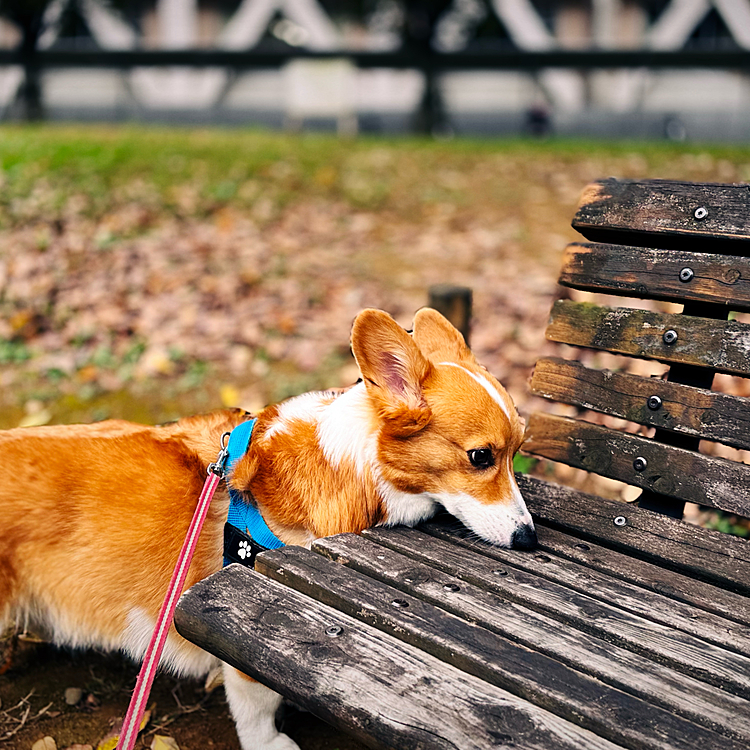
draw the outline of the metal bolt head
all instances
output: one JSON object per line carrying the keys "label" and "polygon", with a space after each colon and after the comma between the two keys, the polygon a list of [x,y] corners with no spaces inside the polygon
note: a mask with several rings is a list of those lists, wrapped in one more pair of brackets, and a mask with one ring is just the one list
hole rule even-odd
{"label": "metal bolt head", "polygon": [[704,207],[700,207],[695,209],[694,214],[695,219],[702,220],[706,218],[708,214],[708,210]]}
{"label": "metal bolt head", "polygon": [[650,410],[655,411],[661,408],[662,404],[662,400],[658,395],[653,395],[647,398],[647,405]]}
{"label": "metal bolt head", "polygon": [[342,634],[343,630],[342,626],[334,625],[328,626],[325,631],[325,634],[330,637],[337,637]]}
{"label": "metal bolt head", "polygon": [[640,456],[635,458],[633,462],[633,467],[635,471],[640,472],[644,471],[647,467],[647,462],[646,458]]}
{"label": "metal bolt head", "polygon": [[690,282],[694,277],[694,272],[690,267],[686,267],[681,269],[679,273],[679,280],[684,283]]}
{"label": "metal bolt head", "polygon": [[619,527],[626,525],[626,518],[623,516],[616,516],[614,520],[614,524]]}
{"label": "metal bolt head", "polygon": [[664,343],[670,345],[675,343],[678,339],[678,335],[676,331],[672,329],[668,329],[670,330],[665,331],[663,335],[663,339]]}

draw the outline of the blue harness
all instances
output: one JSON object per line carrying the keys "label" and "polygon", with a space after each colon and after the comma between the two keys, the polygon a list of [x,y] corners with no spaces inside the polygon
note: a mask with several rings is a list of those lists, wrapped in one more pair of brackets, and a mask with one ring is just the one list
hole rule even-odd
{"label": "blue harness", "polygon": [[[285,545],[273,533],[267,525],[257,507],[244,500],[236,490],[229,488],[230,506],[224,529],[224,567],[235,562],[252,568],[258,553],[268,549],[275,549]],[[227,446],[226,472],[227,476],[234,465],[247,451],[257,419],[252,419],[240,424],[231,432]]]}

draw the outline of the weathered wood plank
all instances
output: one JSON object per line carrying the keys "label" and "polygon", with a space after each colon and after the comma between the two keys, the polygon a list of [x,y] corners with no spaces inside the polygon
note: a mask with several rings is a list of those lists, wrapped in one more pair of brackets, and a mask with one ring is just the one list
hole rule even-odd
{"label": "weathered wood plank", "polygon": [[743,516],[750,516],[750,466],[726,459],[706,456],[696,452],[659,443],[647,438],[629,434],[579,420],[539,413],[531,414],[527,425],[524,451],[573,466],[671,497],[714,507]]}
{"label": "weathered wood plank", "polygon": [[442,662],[432,656],[242,566],[232,565],[194,586],[182,596],[175,620],[179,633],[244,672],[285,695],[323,719],[348,731],[369,746],[393,748],[485,748],[523,745],[530,748],[613,749],[617,746],[548,712]]}
{"label": "weathered wood plank", "polygon": [[469,582],[560,620],[567,627],[573,627],[629,649],[711,684],[728,689],[743,697],[750,697],[750,658],[714,646],[692,636],[634,615],[558,584],[506,565],[507,576],[499,576],[493,573],[497,563],[464,549],[457,548],[413,531],[406,535],[396,528],[384,536],[376,529],[367,531],[367,536],[396,550]]}
{"label": "weathered wood plank", "polygon": [[[526,475],[516,474],[521,492],[531,513],[544,523],[572,532],[585,538],[693,576],[745,595],[750,594],[750,544],[745,540],[715,531],[699,528],[669,517],[619,502],[608,500]],[[615,524],[616,518],[626,519],[624,524]]]}
{"label": "weathered wood plank", "polygon": [[536,525],[540,549],[581,563],[590,569],[600,571],[648,590],[740,623],[746,627],[750,626],[750,599],[741,595],[614,550],[546,526]]}
{"label": "weathered wood plank", "polygon": [[[480,627],[502,635],[622,690],[728,736],[746,739],[750,730],[750,704],[745,700],[652,661],[645,657],[571,627],[563,626],[556,620],[450,574],[384,546],[374,544],[371,539],[348,534],[316,541],[314,547],[316,551],[461,618]],[[367,533],[368,537],[392,537],[392,530],[377,529]],[[495,576],[510,574],[506,567],[494,565]]]}
{"label": "weathered wood plank", "polygon": [[427,523],[419,527],[437,538],[460,545],[501,562],[561,584],[570,589],[585,594],[632,613],[693,635],[715,645],[733,650],[750,657],[750,627],[707,612],[698,611],[695,607],[598,571],[573,561],[540,551],[533,554],[516,550],[507,550],[476,539],[474,534],[466,534],[438,523]]}
{"label": "weathered wood plank", "polygon": [[578,362],[556,358],[544,358],[537,362],[530,385],[531,392],[542,397],[612,415],[637,423],[656,427],[689,436],[716,441],[739,448],[750,448],[750,399],[728,395],[654,378],[647,378],[605,370],[594,370],[585,367]]}
{"label": "weathered wood plank", "polygon": [[[722,321],[683,315],[666,314],[631,308],[608,308],[586,303],[577,303],[567,300],[559,300],[554,303],[546,333],[548,339],[564,344],[609,351],[624,355],[711,368],[726,373],[744,375],[750,374],[750,325],[733,321]],[[663,337],[668,330],[676,333],[676,339],[669,344]]]}
{"label": "weathered wood plank", "polygon": [[572,225],[588,239],[598,242],[691,249],[702,244],[705,249],[748,255],[747,242],[750,237],[750,187],[745,184],[717,184],[659,180],[630,181],[611,178],[598,181],[588,186],[583,194]]}
{"label": "weathered wood plank", "polygon": [[719,304],[733,310],[750,310],[750,258],[701,252],[691,252],[595,243],[572,243],[566,248],[559,280],[561,285],[594,292],[614,293],[622,296],[659,299],[678,302],[693,301]]}
{"label": "weathered wood plank", "polygon": [[[666,748],[694,748],[697,742],[705,742],[716,748],[723,741],[717,736],[644,701],[607,686],[544,655],[513,643],[498,635],[403,592],[298,547],[288,547],[260,555],[256,568],[261,573],[409,643],[466,672],[505,689],[595,733],[631,748],[662,750]],[[347,540],[343,540],[343,550],[348,549]]]}

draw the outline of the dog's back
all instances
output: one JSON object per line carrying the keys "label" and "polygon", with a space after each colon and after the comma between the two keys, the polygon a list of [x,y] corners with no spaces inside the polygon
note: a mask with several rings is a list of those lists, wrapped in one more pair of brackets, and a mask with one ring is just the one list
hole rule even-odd
{"label": "dog's back", "polygon": [[[142,656],[199,495],[206,466],[215,456],[221,433],[240,422],[239,412],[227,412],[188,419],[161,427],[148,427],[121,421],[109,421],[95,424],[18,429],[0,432],[0,504],[3,519],[0,528],[0,615],[24,625],[32,623],[58,644],[122,649],[138,659]],[[220,494],[212,506],[189,576],[188,585],[221,568],[221,531],[227,508],[226,497]],[[175,637],[167,660],[180,672],[202,673],[208,661],[203,653]]]}

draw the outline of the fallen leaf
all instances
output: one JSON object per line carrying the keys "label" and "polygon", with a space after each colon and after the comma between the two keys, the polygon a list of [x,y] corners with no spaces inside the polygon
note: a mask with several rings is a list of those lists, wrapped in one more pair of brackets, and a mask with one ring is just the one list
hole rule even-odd
{"label": "fallen leaf", "polygon": [[[116,750],[124,719],[119,718],[114,721],[112,730],[98,743],[96,750]],[[143,730],[150,720],[155,703],[150,708],[145,711],[139,727],[139,733]]]}
{"label": "fallen leaf", "polygon": [[37,741],[32,745],[32,750],[57,750],[57,746],[56,742],[53,738],[49,736],[45,736],[44,738]]}
{"label": "fallen leaf", "polygon": [[221,401],[224,406],[229,408],[238,406],[240,398],[239,390],[234,386],[229,384],[221,385],[220,394]]}
{"label": "fallen leaf", "polygon": [[151,750],[180,750],[176,741],[171,737],[155,735],[151,745]]}
{"label": "fallen leaf", "polygon": [[28,414],[19,421],[18,427],[33,427],[42,426],[48,424],[52,418],[52,413],[48,410],[44,408],[43,408]]}

